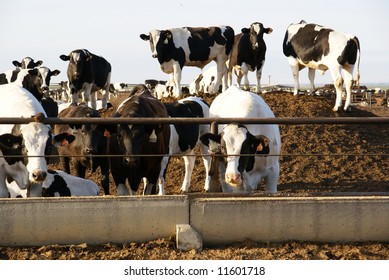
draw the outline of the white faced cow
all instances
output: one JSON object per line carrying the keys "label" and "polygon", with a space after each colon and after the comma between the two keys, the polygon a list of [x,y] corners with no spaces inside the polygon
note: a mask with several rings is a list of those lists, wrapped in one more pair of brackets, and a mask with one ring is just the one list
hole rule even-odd
{"label": "white faced cow", "polygon": [[347,110],[351,103],[351,89],[353,81],[353,71],[355,64],[357,64],[356,85],[359,85],[360,73],[359,75],[360,52],[360,46],[358,38],[353,35],[343,33],[315,24],[307,24],[304,20],[299,23],[289,25],[286,32],[283,43],[283,50],[284,54],[287,58],[292,69],[294,80],[294,95],[297,95],[299,90],[299,71],[305,67],[310,68],[308,73],[311,86],[311,92],[315,91],[314,81],[315,69],[319,70],[323,75],[326,70],[330,70],[336,91],[336,102],[333,111],[337,111],[342,104],[342,91],[344,82],[347,95],[344,110]]}
{"label": "white faced cow", "polygon": [[153,57],[158,59],[162,71],[172,75],[170,79],[174,85],[174,96],[178,97],[180,94],[181,71],[184,66],[193,66],[202,68],[210,62],[215,61],[217,65],[218,74],[216,78],[215,86],[211,93],[217,92],[223,80],[223,90],[227,89],[227,71],[226,62],[233,46],[234,40],[234,30],[228,26],[217,26],[213,27],[208,27],[194,28],[190,27],[176,28],[165,30],[152,30],[148,35],[144,34],[139,35],[144,41],[150,41],[150,46]]}
{"label": "white faced cow", "polygon": [[[30,118],[37,115],[37,121],[26,124],[10,125],[0,125],[0,135],[6,133],[10,133],[14,135],[23,137],[23,144],[25,148],[25,154],[22,156],[26,156],[28,161],[26,165],[28,172],[28,179],[30,186],[30,196],[41,196],[42,190],[42,182],[46,179],[47,173],[47,163],[45,157],[46,151],[54,141],[60,143],[65,139],[69,144],[74,140],[74,136],[67,134],[63,134],[52,137],[50,127],[40,122],[38,116],[42,117],[46,117],[43,107],[33,95],[23,88],[15,84],[0,85],[0,117],[13,117],[17,118],[24,117]],[[4,171],[0,167],[0,173]]]}
{"label": "white faced cow", "polygon": [[233,49],[230,55],[228,77],[229,75],[229,85],[232,85],[232,72],[234,71],[237,77],[237,82],[240,87],[242,77],[244,77],[244,88],[249,91],[248,71],[256,71],[256,80],[257,78],[256,90],[257,94],[261,92],[261,84],[262,70],[265,62],[266,46],[263,36],[265,34],[269,34],[273,31],[272,28],[265,28],[262,23],[255,22],[251,24],[250,28],[243,28],[241,33],[236,35]]}
{"label": "white faced cow", "polygon": [[[221,180],[222,188],[224,192],[254,192],[264,178],[266,184],[265,191],[268,193],[276,193],[279,174],[279,156],[281,145],[280,133],[278,125],[265,125],[255,124],[245,125],[234,123],[232,124],[218,126],[219,134],[205,134],[200,137],[201,141],[206,145],[210,147],[211,151],[220,153],[225,156],[226,166],[221,164],[221,172],[220,176]],[[225,118],[274,118],[274,114],[269,107],[261,97],[253,93],[231,86],[228,90],[217,96],[211,105],[210,110],[210,117]],[[248,154],[248,156],[243,156],[239,154]]]}
{"label": "white faced cow", "polygon": [[30,69],[35,68],[41,65],[42,65],[43,62],[40,60],[39,59],[36,63],[31,57],[24,57],[21,62],[19,62],[15,60],[12,62],[14,66],[18,67],[16,68],[26,69]]}
{"label": "white faced cow", "polygon": [[69,82],[69,86],[72,93],[71,102],[77,104],[78,98],[78,93],[82,93],[82,101],[87,104],[91,99],[91,107],[96,110],[96,95],[91,93],[97,93],[101,89],[103,109],[106,108],[108,99],[111,75],[111,64],[105,59],[92,53],[85,49],[78,49],[73,51],[68,55],[61,55],[60,58],[64,61],[69,61],[67,72]]}

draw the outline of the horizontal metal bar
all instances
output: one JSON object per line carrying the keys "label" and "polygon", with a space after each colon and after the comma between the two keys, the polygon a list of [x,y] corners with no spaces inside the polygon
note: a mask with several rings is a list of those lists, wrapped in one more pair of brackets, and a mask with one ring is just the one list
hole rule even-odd
{"label": "horizontal metal bar", "polygon": [[[223,124],[233,123],[252,124],[282,124],[295,125],[318,124],[389,124],[389,117],[369,117],[365,118],[357,117],[330,117],[304,118],[284,117],[282,118],[47,118],[42,120],[42,123],[49,124],[143,124],[208,124],[212,123]],[[35,118],[0,118],[0,124],[26,124],[30,122],[34,122]]]}

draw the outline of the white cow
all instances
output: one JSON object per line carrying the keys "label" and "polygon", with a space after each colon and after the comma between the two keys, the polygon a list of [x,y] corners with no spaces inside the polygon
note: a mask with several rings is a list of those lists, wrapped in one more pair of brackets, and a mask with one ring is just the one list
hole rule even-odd
{"label": "white cow", "polygon": [[[205,134],[201,137],[201,141],[205,144],[209,146],[212,151],[217,151],[226,155],[226,167],[222,162],[221,167],[221,181],[223,192],[254,192],[264,178],[266,185],[265,191],[268,193],[276,193],[279,174],[279,155],[281,147],[281,142],[279,129],[278,125],[264,125],[256,124],[244,125],[236,124],[218,125],[219,134]],[[227,118],[274,118],[273,112],[262,98],[256,94],[239,89],[235,86],[231,86],[228,90],[217,96],[211,105],[210,110],[210,117]],[[243,157],[238,154],[250,154],[251,156]],[[253,154],[258,154],[258,156],[253,156]]]}
{"label": "white cow", "polygon": [[[63,140],[67,140],[67,143],[71,143],[74,139],[74,135],[64,134],[58,135],[50,139],[51,134],[50,127],[38,121],[36,122],[31,122],[27,124],[15,125],[10,124],[4,125],[0,125],[0,135],[6,133],[10,133],[17,136],[22,136],[28,162],[26,166],[29,173],[28,180],[30,184],[30,196],[41,196],[43,182],[46,178],[47,174],[47,164],[44,155],[47,146],[51,144],[51,139],[55,144],[62,143]],[[22,118],[20,117],[30,118],[33,116],[41,116],[46,117],[46,114],[42,106],[36,98],[29,92],[23,88],[15,84],[0,85],[0,117],[11,117]]]}
{"label": "white cow", "polygon": [[217,74],[217,68],[216,66],[212,66],[204,71],[200,74],[190,83],[189,87],[189,91],[192,95],[200,93],[211,93],[213,88],[215,87],[215,85]]}

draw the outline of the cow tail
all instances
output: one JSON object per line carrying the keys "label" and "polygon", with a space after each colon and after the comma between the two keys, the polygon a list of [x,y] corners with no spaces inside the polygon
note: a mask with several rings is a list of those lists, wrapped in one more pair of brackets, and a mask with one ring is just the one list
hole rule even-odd
{"label": "cow tail", "polygon": [[358,86],[360,85],[360,57],[361,53],[360,49],[360,45],[359,41],[357,37],[354,37],[353,40],[357,46],[357,55],[356,62],[357,66],[355,80],[355,85]]}

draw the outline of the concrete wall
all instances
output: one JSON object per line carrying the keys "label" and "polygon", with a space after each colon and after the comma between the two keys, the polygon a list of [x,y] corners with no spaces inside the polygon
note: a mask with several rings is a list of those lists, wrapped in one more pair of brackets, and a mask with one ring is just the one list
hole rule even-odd
{"label": "concrete wall", "polygon": [[78,244],[82,243],[95,244],[111,242],[123,243],[152,240],[176,235],[176,224],[190,224],[202,237],[205,245],[226,244],[248,238],[257,241],[287,241],[291,240],[333,242],[342,241],[346,242],[357,241],[389,241],[389,196],[375,197],[329,197],[321,198],[243,197],[215,197],[211,195],[201,196],[123,197],[67,198],[58,198],[0,199],[0,246],[15,246],[59,244]]}

